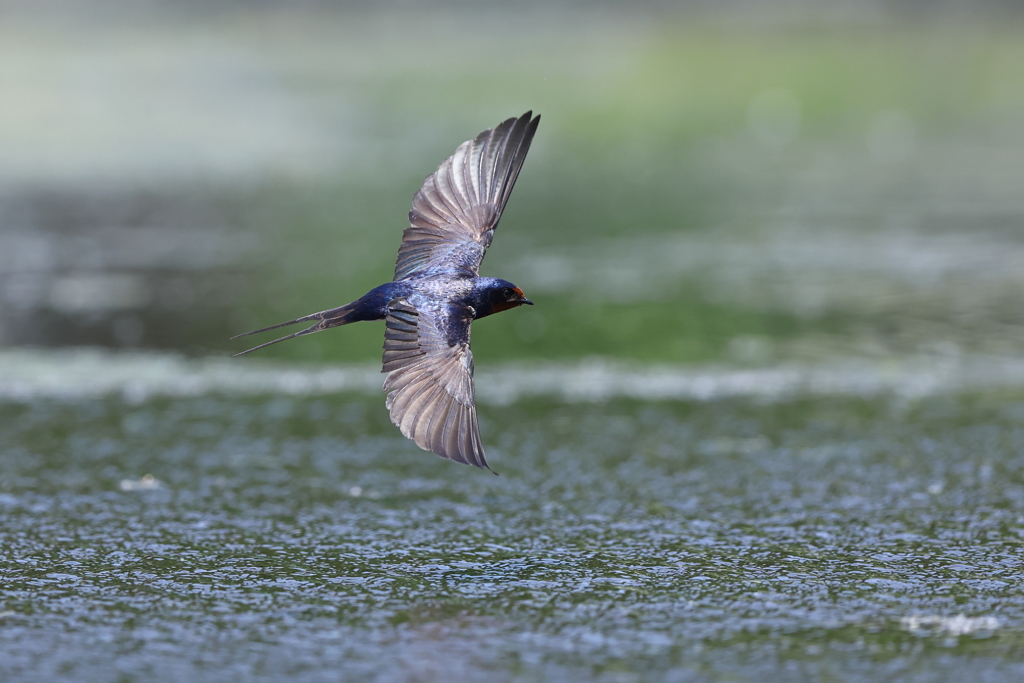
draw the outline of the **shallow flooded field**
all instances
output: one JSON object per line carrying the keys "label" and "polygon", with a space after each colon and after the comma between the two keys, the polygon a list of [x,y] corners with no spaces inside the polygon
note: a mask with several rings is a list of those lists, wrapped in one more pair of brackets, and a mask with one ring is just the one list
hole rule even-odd
{"label": "shallow flooded field", "polygon": [[[420,452],[389,424],[381,395],[365,389],[269,395],[242,389],[181,391],[153,370],[146,388],[90,396],[88,372],[80,369],[59,392],[45,377],[23,370],[20,396],[0,402],[5,451],[0,493],[3,594],[0,609],[0,676],[6,680],[172,681],[297,680],[441,681],[966,680],[1017,680],[1024,672],[1024,607],[1021,548],[1024,520],[1024,392],[1011,388],[905,393],[844,383],[775,396],[751,389],[708,399],[638,401],[611,387],[602,398],[539,396],[484,401],[481,427],[497,476]],[[93,356],[94,378],[117,373],[117,357]],[[151,356],[135,368],[178,362]]]}

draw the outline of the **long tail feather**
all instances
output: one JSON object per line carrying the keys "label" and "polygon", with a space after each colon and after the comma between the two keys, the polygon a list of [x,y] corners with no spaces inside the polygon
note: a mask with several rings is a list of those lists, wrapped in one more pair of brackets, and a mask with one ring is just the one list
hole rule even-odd
{"label": "long tail feather", "polygon": [[[322,322],[318,322],[310,327],[295,333],[267,342],[246,350],[232,355],[232,357],[240,356],[286,340],[310,334],[321,331],[328,328],[323,326]],[[273,329],[281,325],[277,325],[267,329]],[[283,323],[282,325],[286,325],[292,323]],[[237,335],[241,337],[246,335]]]}
{"label": "long tail feather", "polygon": [[235,354],[231,357],[240,356],[276,343],[297,337],[307,335],[354,321],[352,316],[354,312],[354,307],[357,301],[334,309],[330,309],[282,323],[240,334],[230,338],[235,339],[255,334],[302,322],[317,320],[315,324],[298,332],[279,338]]}
{"label": "long tail feather", "polygon": [[290,321],[277,324],[267,327],[239,334],[229,338],[232,340],[251,335],[258,334],[263,332],[298,323],[316,319],[321,319],[322,313],[316,313],[295,319]]}

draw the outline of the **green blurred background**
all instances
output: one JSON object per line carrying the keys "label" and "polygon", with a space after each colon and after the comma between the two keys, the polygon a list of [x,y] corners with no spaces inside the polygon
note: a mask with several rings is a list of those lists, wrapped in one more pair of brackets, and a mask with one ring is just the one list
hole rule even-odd
{"label": "green blurred background", "polygon": [[[441,4],[272,3],[0,3],[0,343],[5,345],[142,347],[221,355],[244,348],[225,339],[233,334],[345,303],[390,277],[411,197],[421,182],[462,140],[530,108],[544,116],[535,142],[483,271],[518,283],[539,304],[474,326],[474,348],[485,359],[563,359],[597,355],[642,361],[762,364],[821,356],[975,352],[1015,354],[1022,350],[1024,251],[1024,19],[1019,3],[831,2],[767,3]],[[370,362],[380,356],[381,326],[362,325],[269,348],[262,355],[293,360]]]}

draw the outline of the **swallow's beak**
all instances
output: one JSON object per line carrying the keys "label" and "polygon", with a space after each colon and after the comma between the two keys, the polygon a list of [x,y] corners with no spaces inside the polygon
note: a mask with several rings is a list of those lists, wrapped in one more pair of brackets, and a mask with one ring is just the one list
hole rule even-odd
{"label": "swallow's beak", "polygon": [[523,304],[530,305],[534,305],[534,302],[524,297],[520,299],[518,303]]}

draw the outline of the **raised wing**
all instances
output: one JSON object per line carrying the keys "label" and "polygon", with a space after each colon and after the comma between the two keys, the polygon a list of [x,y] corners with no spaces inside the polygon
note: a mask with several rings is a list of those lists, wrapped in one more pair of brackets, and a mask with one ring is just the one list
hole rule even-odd
{"label": "raised wing", "polygon": [[451,308],[447,310],[418,311],[404,297],[388,303],[382,371],[389,373],[384,383],[391,420],[409,438],[422,448],[454,461],[489,469],[480,437],[474,397],[473,360],[470,344],[471,309]]}
{"label": "raised wing", "polygon": [[473,140],[465,142],[429,176],[414,197],[409,217],[411,227],[405,230],[396,265],[394,281],[441,273],[478,276],[479,267],[526,156],[540,119],[528,112],[522,116],[506,120],[494,128],[481,133]]}

